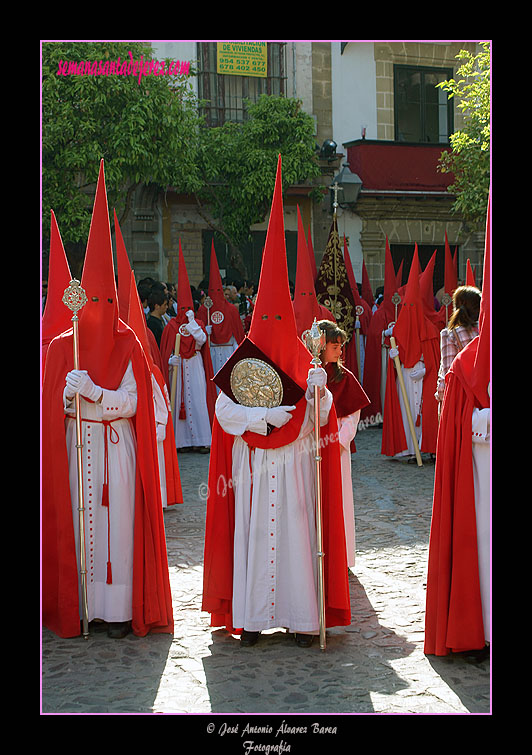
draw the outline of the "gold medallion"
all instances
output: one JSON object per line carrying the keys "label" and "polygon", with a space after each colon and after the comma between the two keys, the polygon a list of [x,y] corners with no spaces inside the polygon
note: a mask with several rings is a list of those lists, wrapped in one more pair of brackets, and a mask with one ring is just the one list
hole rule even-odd
{"label": "gold medallion", "polygon": [[282,403],[283,395],[283,385],[280,377],[273,367],[258,358],[247,358],[239,361],[232,369],[230,379],[231,389],[236,400],[242,405],[250,407],[266,407],[270,408],[278,406]]}

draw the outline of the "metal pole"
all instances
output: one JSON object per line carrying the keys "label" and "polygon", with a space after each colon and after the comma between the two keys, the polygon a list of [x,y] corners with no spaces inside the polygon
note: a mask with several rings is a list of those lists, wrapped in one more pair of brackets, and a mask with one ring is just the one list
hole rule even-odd
{"label": "metal pole", "polygon": [[[177,365],[175,365],[172,372],[171,393],[171,412],[173,420],[175,421],[175,403],[176,397],[177,375]],[[181,336],[178,331],[175,338],[174,355],[177,356],[179,355],[180,345],[180,340]]]}
{"label": "metal pole", "polygon": [[[403,398],[407,415],[407,418],[416,456],[417,464],[418,466],[422,466],[422,462],[416,435],[413,419],[404,381],[404,378],[400,361],[399,356],[393,357],[396,369],[401,391]],[[390,339],[391,348],[396,348],[396,342],[393,336]]]}
{"label": "metal pole", "polygon": [[[88,639],[89,634],[88,625],[88,604],[86,558],[85,541],[85,515],[83,481],[83,449],[81,419],[80,394],[76,392],[74,396],[75,402],[76,440],[78,483],[78,510],[79,532],[79,552],[81,587],[82,619],[82,632],[84,639]],[[77,313],[85,304],[87,300],[85,292],[78,281],[73,279],[65,291],[63,297],[64,304],[75,313],[72,318],[73,328],[73,355],[74,369],[79,370],[79,334],[78,327],[79,319]]]}
{"label": "metal pole", "polygon": [[[207,323],[208,327],[211,324],[210,319],[210,310],[214,303],[210,296],[207,296],[204,301],[204,306],[206,307],[207,311]],[[211,338],[209,333],[208,336],[208,342],[210,348],[211,342]]]}
{"label": "metal pole", "polygon": [[[314,385],[314,424],[315,446],[316,480],[316,530],[317,550],[318,584],[319,633],[321,650],[326,650],[326,632],[324,582],[324,564],[322,516],[322,487],[320,441],[320,406],[319,387]],[[311,329],[307,332],[306,341],[307,347],[314,357],[311,362],[315,368],[321,365],[319,355],[324,345],[325,335],[319,328],[315,319]]]}

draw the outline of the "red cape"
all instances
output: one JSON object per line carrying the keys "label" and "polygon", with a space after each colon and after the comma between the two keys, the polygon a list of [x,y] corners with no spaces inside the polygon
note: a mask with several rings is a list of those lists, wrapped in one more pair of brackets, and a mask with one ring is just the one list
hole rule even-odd
{"label": "red cape", "polygon": [[[348,416],[361,409],[369,404],[369,399],[364,391],[355,375],[347,368],[343,365],[344,377],[339,383],[332,380],[333,366],[331,362],[325,366],[328,378],[327,385],[332,394],[336,414],[339,418]],[[350,446],[351,453],[356,453],[356,448],[355,441],[352,439]]]}
{"label": "red cape", "polygon": [[371,402],[369,406],[364,408],[361,415],[363,419],[374,417],[382,420],[383,410],[380,393],[381,389],[381,364],[382,332],[388,328],[391,322],[395,322],[402,308],[401,303],[397,307],[397,317],[395,306],[392,302],[392,297],[397,289],[396,276],[388,241],[386,237],[385,254],[385,269],[384,292],[383,300],[371,318],[366,336],[364,366],[363,386]]}
{"label": "red cape", "polygon": [[425,634],[424,653],[442,656],[449,653],[483,648],[485,644],[479,577],[472,451],[472,411],[478,405],[469,386],[479,341],[477,337],[457,355],[446,378],[446,385],[440,420],[436,461],[433,506],[429,550],[426,601]]}
{"label": "red cape", "polygon": [[[436,387],[440,353],[438,340],[432,338],[422,342],[423,355],[426,372],[423,378],[421,413],[422,431],[420,451],[426,453],[436,453],[438,428],[437,403],[434,397]],[[407,449],[407,445],[405,433],[410,431],[403,428],[403,421],[398,394],[396,369],[393,360],[389,359],[386,380],[385,401],[383,417],[383,428],[381,448],[381,453],[388,456],[393,456]],[[418,417],[413,417],[414,424]]]}
{"label": "red cape", "polygon": [[369,403],[369,399],[354,374],[344,366],[344,378],[339,382],[334,382],[332,378],[334,367],[332,363],[328,363],[325,367],[328,377],[327,386],[332,394],[337,417],[345,417],[361,409]]}
{"label": "red cape", "polygon": [[[42,404],[42,606],[44,625],[61,637],[71,637],[80,635],[80,624],[76,551],[70,490],[62,395],[67,372],[72,369],[72,331],[68,331],[52,341],[49,348],[43,385]],[[159,484],[151,376],[141,345],[130,329],[122,325],[122,339],[129,342],[129,353],[137,385],[137,413],[131,420],[137,439],[137,473],[135,506],[132,623],[133,633],[141,637],[151,631],[173,633],[173,618],[163,517]]]}
{"label": "red cape", "polygon": [[[431,453],[436,453],[437,431],[438,427],[437,402],[434,396],[436,390],[438,370],[440,362],[439,331],[425,315],[421,296],[418,251],[416,245],[408,281],[403,296],[402,306],[393,333],[397,340],[397,346],[401,363],[406,368],[412,368],[423,357],[425,372],[423,379],[421,412],[422,422],[422,433],[420,451]],[[394,365],[389,364],[387,374],[382,442],[382,452],[392,456],[406,449],[396,446],[397,439],[402,441],[400,430],[396,427],[398,420],[402,423],[395,381],[396,377]],[[418,417],[413,417],[414,422],[418,423]],[[390,374],[391,367],[394,374]]]}
{"label": "red cape", "polygon": [[[401,409],[397,391],[397,374],[395,365],[391,359],[389,359],[386,377],[386,383],[383,422],[383,429],[381,441],[381,454],[389,456],[393,456],[403,451],[407,450],[407,442]],[[416,419],[414,416],[414,423]]]}
{"label": "red cape", "polygon": [[167,506],[183,503],[183,497],[180,474],[175,441],[175,432],[173,420],[171,412],[171,406],[167,393],[166,381],[157,365],[152,365],[152,373],[162,392],[167,404],[168,415],[165,438],[163,442]]}
{"label": "red cape", "polygon": [[366,338],[364,364],[363,387],[371,402],[362,412],[363,419],[380,414],[382,418],[383,411],[380,394],[381,382],[381,359],[382,333],[394,319],[393,304],[391,313],[385,302],[382,302],[371,318]]}
{"label": "red cape", "polygon": [[[211,626],[222,626],[232,633],[238,634],[242,628],[232,626],[233,554],[234,524],[234,493],[230,482],[233,478],[232,465],[233,437],[224,432],[215,417],[213,427],[209,474],[204,556],[204,574],[202,610],[211,614]],[[340,458],[336,413],[332,407],[327,425],[321,428],[321,438],[333,439],[322,445],[322,492],[325,596],[326,626],[348,626],[351,622],[351,615],[342,502]]]}

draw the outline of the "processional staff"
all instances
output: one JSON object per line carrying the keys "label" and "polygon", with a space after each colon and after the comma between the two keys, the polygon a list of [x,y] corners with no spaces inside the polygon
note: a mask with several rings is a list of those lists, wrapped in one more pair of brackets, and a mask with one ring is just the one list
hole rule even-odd
{"label": "processional staff", "polygon": [[[172,376],[171,389],[171,412],[173,421],[175,422],[175,403],[176,399],[177,377],[177,364],[173,368]],[[178,331],[175,338],[174,353],[175,356],[179,356],[181,335],[178,329]]]}
{"label": "processional staff", "polygon": [[[319,386],[314,385],[314,423],[315,445],[316,479],[316,524],[317,546],[318,586],[319,632],[321,650],[326,650],[325,602],[324,591],[324,566],[322,508],[322,488],[320,442],[320,401],[319,396],[320,390]],[[316,368],[321,365],[320,354],[325,346],[326,340],[325,333],[320,329],[315,318],[312,327],[305,335],[305,343],[313,358],[310,363]]]}
{"label": "processional staff", "polygon": [[442,296],[442,298],[441,303],[445,306],[446,314],[446,327],[447,327],[449,319],[448,309],[452,302],[452,297],[449,293],[445,292]]}
{"label": "processional staff", "polygon": [[[204,301],[204,306],[206,307],[207,311],[207,326],[210,326],[210,310],[214,303],[211,297],[207,296]],[[211,342],[211,338],[209,332],[208,335],[208,342],[210,348]]]}
{"label": "processional staff", "polygon": [[[355,327],[356,337],[356,351],[358,371],[359,379],[362,383],[361,362],[361,338],[360,327]],[[360,324],[360,317],[364,314],[364,310],[363,306],[359,304],[360,305],[356,305],[355,311],[356,317],[356,323]]]}
{"label": "processional staff", "polygon": [[[422,461],[417,440],[410,404],[408,398],[399,356],[394,356],[393,358],[405,407],[409,427],[418,466],[422,466]],[[395,338],[391,335],[390,340],[391,348],[396,349],[397,348]]]}
{"label": "processional staff", "polygon": [[[85,515],[83,481],[82,431],[81,422],[80,395],[77,391],[74,395],[75,404],[76,440],[77,458],[78,488],[79,549],[79,555],[81,586],[82,620],[82,631],[84,639],[88,639],[89,634],[88,625],[88,606],[85,538]],[[87,296],[79,281],[73,278],[65,290],[62,300],[65,305],[74,313],[72,318],[73,328],[73,355],[74,369],[79,370],[79,349],[78,312],[87,303]]]}

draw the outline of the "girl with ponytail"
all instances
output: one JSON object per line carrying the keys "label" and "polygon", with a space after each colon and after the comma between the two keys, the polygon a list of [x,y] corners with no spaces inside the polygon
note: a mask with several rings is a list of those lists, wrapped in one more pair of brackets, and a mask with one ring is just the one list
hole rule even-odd
{"label": "girl with ponytail", "polygon": [[443,399],[445,384],[445,377],[456,355],[471,341],[478,335],[478,323],[481,295],[480,290],[474,286],[467,285],[458,287],[453,294],[453,311],[446,328],[442,329],[440,337],[441,358],[437,386],[436,398],[440,403]]}

